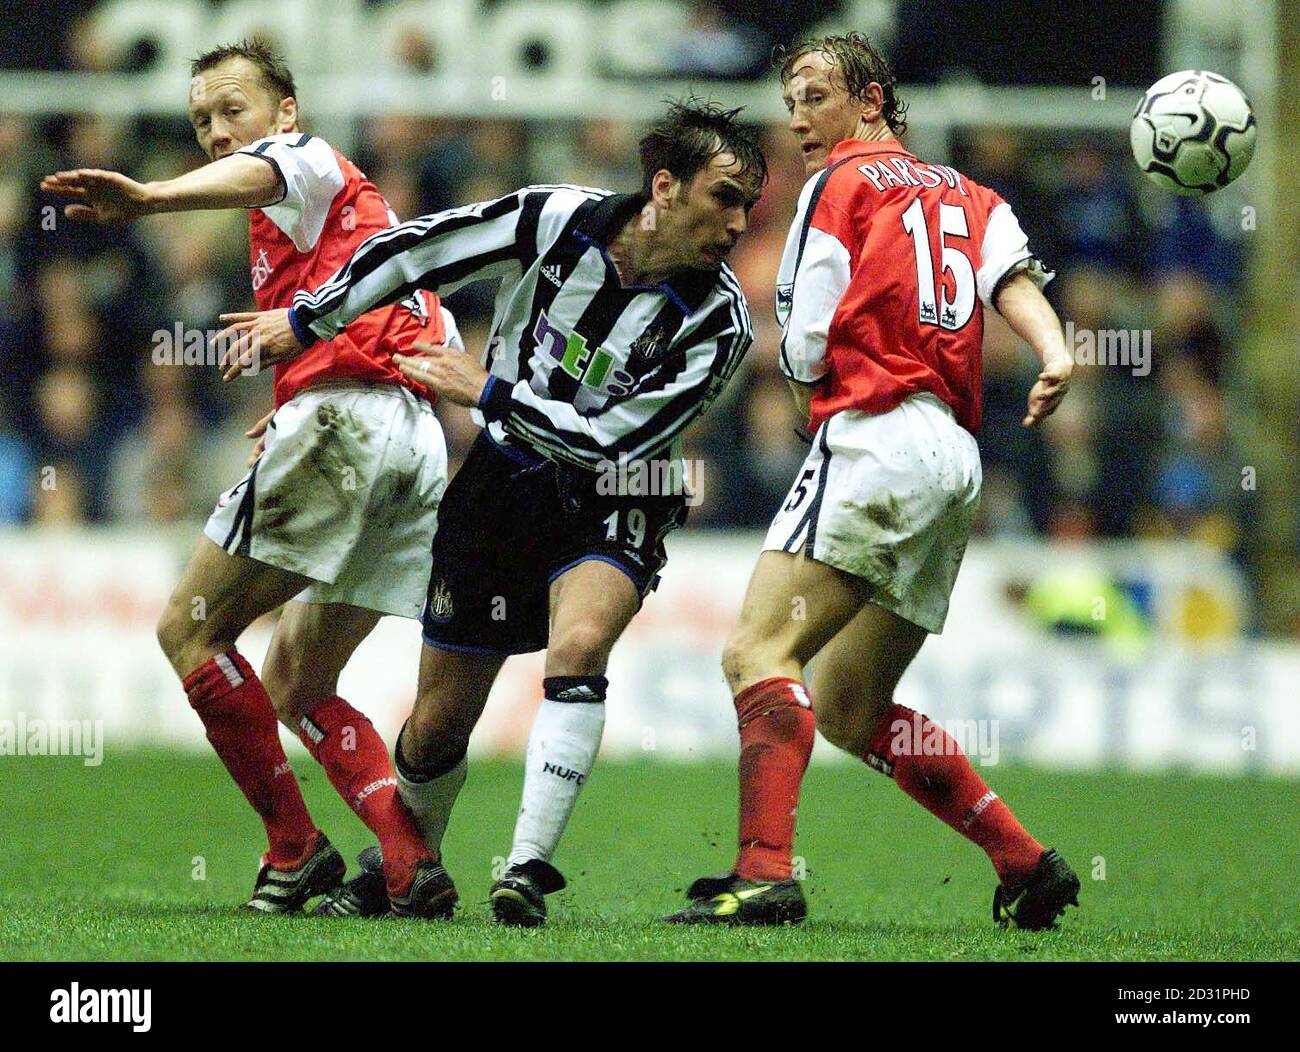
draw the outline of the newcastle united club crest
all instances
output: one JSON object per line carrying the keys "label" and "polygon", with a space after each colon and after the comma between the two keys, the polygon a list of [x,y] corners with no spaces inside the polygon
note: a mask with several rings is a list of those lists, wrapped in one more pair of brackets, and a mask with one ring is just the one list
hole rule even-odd
{"label": "newcastle united club crest", "polygon": [[437,583],[428,600],[429,606],[429,614],[432,620],[441,623],[449,622],[453,616],[454,610],[452,596],[445,579],[439,578]]}
{"label": "newcastle united club crest", "polygon": [[642,332],[630,345],[627,369],[635,375],[642,375],[656,364],[663,356],[670,342],[671,334],[667,329],[653,324]]}

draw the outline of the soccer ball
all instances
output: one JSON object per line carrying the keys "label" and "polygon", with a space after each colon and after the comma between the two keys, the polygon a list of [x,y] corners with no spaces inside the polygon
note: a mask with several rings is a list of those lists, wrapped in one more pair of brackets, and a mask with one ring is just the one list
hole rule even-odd
{"label": "soccer ball", "polygon": [[1139,167],[1158,186],[1184,196],[1200,196],[1229,184],[1245,170],[1253,154],[1256,138],[1256,119],[1248,99],[1233,82],[1212,72],[1188,70],[1165,76],[1152,85],[1138,105],[1131,124],[1131,147]]}

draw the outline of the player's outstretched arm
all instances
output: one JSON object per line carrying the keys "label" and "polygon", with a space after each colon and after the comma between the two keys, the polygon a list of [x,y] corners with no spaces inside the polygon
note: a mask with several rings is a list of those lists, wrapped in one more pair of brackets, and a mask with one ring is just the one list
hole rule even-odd
{"label": "player's outstretched arm", "polygon": [[165,212],[211,209],[262,207],[275,202],[284,194],[278,171],[260,158],[242,154],[232,154],[173,179],[141,183],[119,172],[93,169],[80,169],[55,173],[42,179],[41,189],[69,201],[64,213],[73,220],[114,224],[128,223],[141,216]]}
{"label": "player's outstretched arm", "polygon": [[[228,325],[216,337],[228,346],[221,363],[225,381],[233,380],[255,362],[264,367],[290,360],[321,339],[330,339],[367,311],[398,301],[417,286],[445,294],[472,280],[521,272],[522,260],[536,255],[538,248],[531,240],[542,233],[529,234],[527,245],[519,241],[520,218],[528,212],[535,220],[530,226],[540,229],[537,219],[549,193],[535,193],[527,188],[499,199],[456,208],[388,228],[361,242],[348,261],[313,293],[302,289],[294,296],[294,308],[222,314],[219,319]],[[584,197],[578,196],[551,219],[552,226],[566,217]]]}
{"label": "player's outstretched arm", "polygon": [[[500,198],[450,209],[386,229],[364,241],[342,267],[314,291],[301,290],[294,296],[291,321],[306,346],[318,339],[331,339],[364,312],[404,299],[416,286],[445,296],[468,282],[496,277],[518,280],[524,269],[557,234],[563,223],[589,195],[579,192],[527,187]],[[557,204],[543,221],[543,207],[550,202]]]}
{"label": "player's outstretched arm", "polygon": [[1054,310],[1032,279],[1022,271],[1012,275],[1001,284],[994,296],[994,305],[1018,335],[1028,343],[1042,362],[1043,368],[1030,392],[1027,413],[1022,423],[1028,427],[1036,426],[1057,408],[1068,389],[1074,363],[1066,348],[1060,322]]}

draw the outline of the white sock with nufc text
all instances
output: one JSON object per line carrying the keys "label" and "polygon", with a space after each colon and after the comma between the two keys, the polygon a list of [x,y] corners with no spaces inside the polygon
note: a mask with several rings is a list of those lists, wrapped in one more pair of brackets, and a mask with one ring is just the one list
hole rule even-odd
{"label": "white sock with nufc text", "polygon": [[589,775],[599,748],[605,721],[605,708],[602,689],[600,701],[562,701],[549,698],[544,700],[533,725],[528,743],[524,787],[508,865],[515,865],[534,858],[549,862]]}

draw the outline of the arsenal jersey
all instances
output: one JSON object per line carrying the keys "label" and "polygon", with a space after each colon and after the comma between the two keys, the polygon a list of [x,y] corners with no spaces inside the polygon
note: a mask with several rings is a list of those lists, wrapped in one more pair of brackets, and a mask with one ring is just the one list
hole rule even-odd
{"label": "arsenal jersey", "polygon": [[[237,152],[261,157],[278,170],[285,191],[277,203],[250,210],[251,279],[258,310],[288,308],[297,289],[315,289],[351,259],[356,248],[369,237],[397,224],[397,219],[380,193],[355,165],[320,138],[309,134],[291,133],[266,137]],[[355,380],[403,385],[426,399],[430,395],[399,372],[390,359],[394,353],[410,353],[416,340],[439,344],[460,342],[449,313],[442,309],[436,294],[417,289],[401,302],[363,314],[331,340],[317,343],[295,358],[276,366],[274,400],[277,408],[307,386],[328,380]]]}
{"label": "arsenal jersey", "polygon": [[885,413],[913,394],[928,391],[947,403],[962,426],[976,432],[981,418],[981,353],[984,306],[989,306],[1001,280],[1023,269],[1041,288],[1052,276],[1030,252],[1027,239],[1009,205],[995,192],[977,184],[949,166],[921,162],[896,141],[872,142],[848,139],[834,147],[826,167],[811,178],[802,190],[779,270],[776,310],[783,329],[779,368],[788,379],[817,387],[810,403],[810,428],[814,430],[828,417],[847,408],[874,414]]}

